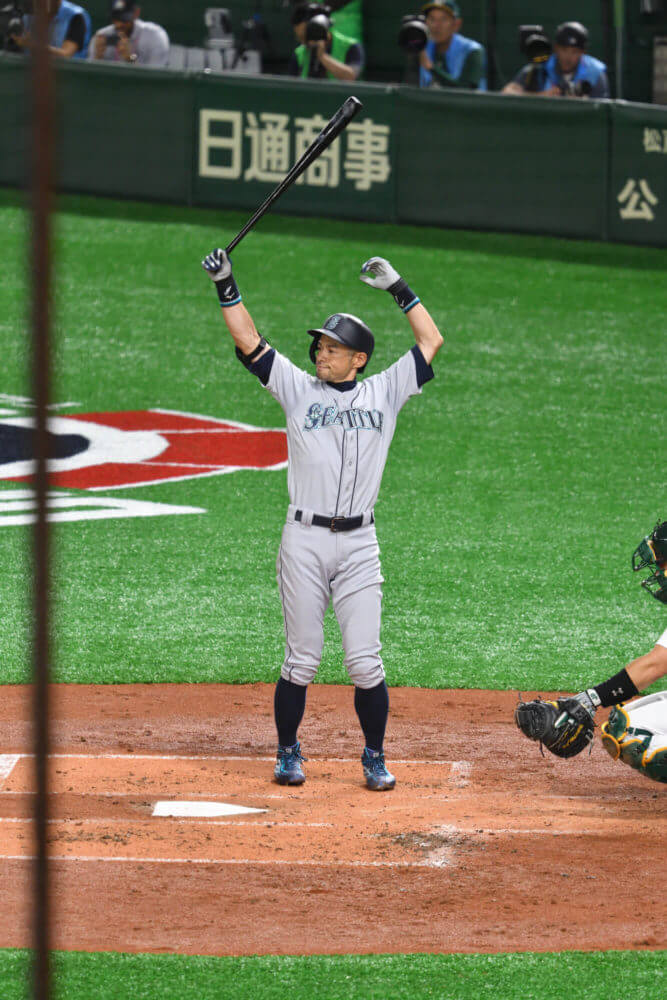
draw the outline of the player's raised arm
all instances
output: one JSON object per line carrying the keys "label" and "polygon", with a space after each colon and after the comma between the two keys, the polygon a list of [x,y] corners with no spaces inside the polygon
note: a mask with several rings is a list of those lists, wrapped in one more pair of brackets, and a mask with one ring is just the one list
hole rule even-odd
{"label": "player's raised arm", "polygon": [[270,349],[257,330],[251,316],[243,304],[241,296],[232,272],[231,260],[223,249],[215,249],[202,262],[202,266],[214,283],[218,294],[225,322],[237,348],[247,360],[255,361]]}
{"label": "player's raised arm", "polygon": [[361,270],[360,279],[372,287],[388,291],[406,315],[412,328],[416,341],[427,364],[431,363],[443,343],[443,337],[432,318],[417,296],[386,259],[379,257],[372,257],[364,263]]}

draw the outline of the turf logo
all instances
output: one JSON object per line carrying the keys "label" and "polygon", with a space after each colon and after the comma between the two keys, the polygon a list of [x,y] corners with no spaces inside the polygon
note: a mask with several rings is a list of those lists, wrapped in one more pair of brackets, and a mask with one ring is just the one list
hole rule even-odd
{"label": "turf logo", "polygon": [[[266,429],[233,421],[162,409],[49,416],[49,474],[51,487],[103,491],[230,473],[244,469],[280,469],[287,465],[286,433],[281,429]],[[34,416],[3,416],[0,420],[0,479],[20,483],[30,480],[34,461]]]}

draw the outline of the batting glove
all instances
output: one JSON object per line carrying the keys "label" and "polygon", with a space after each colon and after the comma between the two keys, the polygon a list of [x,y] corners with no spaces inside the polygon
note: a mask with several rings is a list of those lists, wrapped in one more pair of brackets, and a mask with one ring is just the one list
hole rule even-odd
{"label": "batting glove", "polygon": [[207,255],[202,262],[202,266],[209,276],[215,283],[220,303],[223,308],[241,303],[242,298],[232,273],[231,259],[224,250],[218,248]]}
{"label": "batting glove", "polygon": [[361,266],[360,280],[373,287],[388,291],[405,314],[417,304],[420,300],[386,259],[379,257],[372,257]]}

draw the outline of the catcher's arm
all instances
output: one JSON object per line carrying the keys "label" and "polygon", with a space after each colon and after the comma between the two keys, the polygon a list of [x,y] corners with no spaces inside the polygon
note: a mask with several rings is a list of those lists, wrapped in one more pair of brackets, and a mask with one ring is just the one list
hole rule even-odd
{"label": "catcher's arm", "polygon": [[520,699],[514,714],[515,724],[530,739],[538,742],[557,756],[564,758],[575,756],[592,743],[595,725],[592,712],[576,698],[570,697],[551,701],[535,700],[527,703]]}
{"label": "catcher's arm", "polygon": [[653,683],[667,674],[667,647],[657,643],[648,653],[632,661],[626,669],[629,676],[635,685],[638,691],[642,691]]}
{"label": "catcher's arm", "polygon": [[257,352],[262,340],[249,313],[244,305],[232,272],[231,260],[223,249],[215,249],[202,262],[202,266],[214,283],[218,294],[225,322],[239,352],[245,357],[252,355],[252,362],[256,361],[271,348],[265,343]]}
{"label": "catcher's arm", "polygon": [[408,318],[417,344],[427,364],[431,363],[444,341],[434,321],[419,299],[388,261],[380,257],[372,257],[362,265],[360,280],[372,287],[388,291]]}

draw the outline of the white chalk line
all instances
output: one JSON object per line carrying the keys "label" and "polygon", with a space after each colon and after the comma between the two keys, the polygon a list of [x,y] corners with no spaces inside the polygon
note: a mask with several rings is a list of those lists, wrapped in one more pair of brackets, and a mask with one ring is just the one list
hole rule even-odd
{"label": "white chalk line", "polygon": [[[48,824],[74,825],[93,824],[120,826],[138,825],[155,826],[157,822],[167,822],[171,824],[181,824],[207,826],[225,826],[236,827],[240,826],[255,827],[261,826],[270,827],[291,827],[332,828],[334,824],[325,822],[308,822],[268,820],[247,821],[217,820],[202,818],[159,817],[151,816],[144,818],[121,819],[113,818],[82,818],[73,817],[56,819],[52,818],[47,820]],[[0,817],[0,824],[7,823],[34,823],[33,817]]]}
{"label": "white chalk line", "polygon": [[[139,864],[235,865],[264,866],[274,865],[299,867],[364,868],[405,868],[444,867],[441,862],[420,861],[416,862],[366,861],[347,861],[304,859],[295,860],[279,859],[226,859],[204,858],[159,858],[58,855],[49,855],[49,862],[119,862]],[[38,858],[33,855],[0,855],[0,860],[25,861],[34,861]]]}
{"label": "white chalk line", "polygon": [[[140,760],[160,760],[164,761],[175,760],[193,761],[246,762],[275,762],[275,756],[194,755],[156,755],[152,754],[76,753],[55,753],[48,755],[50,759],[84,759]],[[391,758],[391,763],[398,765],[433,765],[448,766],[459,769],[463,774],[468,774],[472,768],[472,762],[435,759],[407,760]],[[360,756],[352,758],[334,757],[317,757],[312,755],[308,758],[315,763],[360,763]],[[31,753],[21,753],[10,755],[18,759],[27,759],[34,758],[35,754]]]}
{"label": "white chalk line", "polygon": [[11,774],[21,755],[17,754],[2,754],[0,757],[0,788]]}
{"label": "white chalk line", "polygon": [[[156,800],[157,793],[148,795],[143,789],[129,792],[107,792],[103,791],[89,792],[82,791],[72,792],[54,792],[50,794],[71,795],[80,798],[124,798],[137,799],[143,802],[152,802]],[[288,791],[297,792],[298,785],[291,788],[285,785],[285,793],[276,795],[257,793],[254,797],[264,799],[276,798],[284,800]],[[223,801],[222,794],[220,798],[216,799],[215,794],[210,792],[196,792],[188,791],[188,796],[208,800]],[[0,789],[0,795],[15,796],[35,795],[34,790],[17,791],[9,789]],[[226,795],[224,800],[228,799],[230,795]]]}
{"label": "white chalk line", "polygon": [[[257,827],[278,828],[302,827],[313,828],[332,828],[334,824],[325,822],[271,821],[237,821],[198,819],[186,819],[170,817],[149,817],[145,819],[102,819],[94,818],[78,819],[74,817],[67,819],[47,819],[48,824],[75,825],[89,824],[123,826],[155,824],[156,820],[176,824],[191,824],[203,826]],[[581,835],[602,836],[607,832],[604,827],[564,830],[543,828],[487,827],[459,827],[448,824],[447,831],[450,835],[483,836],[505,835],[518,836],[524,835],[563,836],[577,836]],[[11,817],[1,817],[0,823],[33,823],[33,818]],[[424,837],[430,832],[425,830]],[[0,854],[0,858],[8,857]]]}

